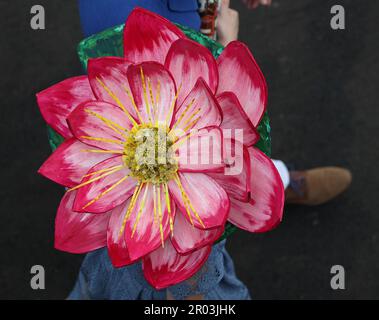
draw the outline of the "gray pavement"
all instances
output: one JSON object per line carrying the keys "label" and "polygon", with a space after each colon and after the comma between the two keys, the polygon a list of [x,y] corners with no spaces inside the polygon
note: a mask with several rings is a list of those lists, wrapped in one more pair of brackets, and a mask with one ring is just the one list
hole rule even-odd
{"label": "gray pavement", "polygon": [[[236,1],[233,5],[240,10],[241,24],[240,38],[249,45],[265,75],[269,86],[269,110],[272,122],[273,156],[294,164],[300,169],[324,165],[341,165],[351,169],[354,176],[353,184],[349,191],[329,204],[314,208],[286,207],[283,223],[275,230],[266,234],[255,235],[240,231],[229,239],[228,248],[234,259],[238,275],[248,285],[254,299],[348,299],[379,298],[379,240],[378,151],[379,113],[377,98],[379,79],[378,45],[379,41],[379,2],[372,0],[338,0],[346,9],[346,31],[333,31],[330,27],[330,8],[336,1],[294,0],[273,0],[274,6],[249,12]],[[29,26],[30,8],[36,1],[0,1],[0,49],[2,65],[0,81],[1,154],[0,163],[2,182],[0,189],[0,298],[60,299],[65,297],[73,285],[82,257],[53,250],[53,232],[55,211],[63,192],[61,188],[37,175],[36,171],[49,153],[44,126],[34,99],[34,93],[81,71],[75,51],[76,45],[82,38],[75,0],[43,0],[37,1],[45,6],[47,15],[47,31],[32,31]],[[30,267],[36,263],[46,267],[46,291],[33,291],[30,287]],[[330,267],[337,264],[346,268],[346,291],[333,291],[330,287]]]}

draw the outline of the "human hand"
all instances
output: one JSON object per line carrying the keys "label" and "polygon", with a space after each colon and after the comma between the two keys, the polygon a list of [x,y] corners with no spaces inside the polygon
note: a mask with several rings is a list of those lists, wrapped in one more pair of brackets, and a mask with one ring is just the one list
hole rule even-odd
{"label": "human hand", "polygon": [[217,20],[217,34],[218,40],[224,47],[230,42],[238,39],[239,25],[239,13],[235,10],[230,8],[230,0],[222,0],[219,14]]}
{"label": "human hand", "polygon": [[264,5],[268,6],[271,5],[272,1],[273,0],[243,0],[243,1],[249,9],[254,9],[258,7],[260,5]]}

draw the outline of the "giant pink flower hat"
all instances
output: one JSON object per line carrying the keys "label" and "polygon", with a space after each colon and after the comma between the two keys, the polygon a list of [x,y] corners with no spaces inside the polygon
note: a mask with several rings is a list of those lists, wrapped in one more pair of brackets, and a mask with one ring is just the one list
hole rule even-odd
{"label": "giant pink flower hat", "polygon": [[[138,7],[128,17],[124,31],[124,57],[106,57],[89,60],[88,75],[67,79],[37,94],[40,110],[46,122],[66,139],[39,169],[40,174],[67,188],[57,212],[55,227],[55,245],[57,249],[73,253],[86,253],[106,246],[113,265],[118,268],[142,260],[143,272],[148,282],[158,290],[185,280],[195,274],[207,260],[213,243],[221,236],[227,221],[249,232],[265,232],[276,226],[282,219],[284,192],[280,177],[272,161],[254,146],[259,138],[256,128],[265,112],[267,100],[267,89],[265,80],[253,57],[245,45],[237,41],[230,43],[216,61],[207,48],[186,38],[177,27],[165,19]],[[138,161],[139,149],[147,136],[155,143],[154,148],[169,160],[165,162],[142,163]],[[222,161],[204,163],[185,161],[194,155],[207,156],[209,149],[188,146],[188,140],[210,138],[213,157],[221,156]],[[243,165],[238,174],[226,174],[226,170],[237,156]],[[243,138],[225,136],[224,132],[238,129],[243,132]],[[228,152],[226,145],[242,152]],[[161,134],[166,143],[160,144]]]}

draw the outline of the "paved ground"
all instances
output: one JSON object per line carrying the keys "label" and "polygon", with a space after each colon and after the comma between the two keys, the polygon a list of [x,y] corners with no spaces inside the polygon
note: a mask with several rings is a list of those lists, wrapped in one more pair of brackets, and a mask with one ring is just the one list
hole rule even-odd
{"label": "paved ground", "polygon": [[[379,40],[378,23],[379,4],[376,0],[337,1],[345,6],[347,30],[336,32],[329,27],[330,9],[336,1],[291,0],[273,0],[273,7],[252,12],[241,10],[241,39],[247,42],[262,68],[269,84],[269,106],[273,130],[273,154],[302,168],[330,164],[346,166],[354,172],[354,183],[347,193],[330,204],[315,208],[287,207],[282,225],[270,234],[256,235],[240,232],[232,237],[228,244],[239,275],[248,285],[255,299],[322,299],[379,298],[379,257],[378,172],[376,163],[379,159],[378,149],[379,113],[377,99],[379,66],[377,54]],[[38,176],[35,172],[49,153],[43,122],[38,112],[34,97],[34,93],[60,80],[80,73],[80,67],[75,52],[75,46],[81,38],[79,22],[75,0],[40,0],[47,10],[47,31],[32,31],[29,27],[29,9],[36,1],[0,1],[1,56],[2,66],[0,81],[1,103],[1,156],[0,163],[2,182],[0,190],[0,298],[59,299],[66,296],[73,284],[82,257],[58,252],[52,248],[54,215],[62,190],[57,186]],[[40,264],[46,267],[46,290],[38,292],[30,290],[30,266]],[[346,291],[334,291],[330,289],[330,267],[335,264],[342,264],[346,270]]]}

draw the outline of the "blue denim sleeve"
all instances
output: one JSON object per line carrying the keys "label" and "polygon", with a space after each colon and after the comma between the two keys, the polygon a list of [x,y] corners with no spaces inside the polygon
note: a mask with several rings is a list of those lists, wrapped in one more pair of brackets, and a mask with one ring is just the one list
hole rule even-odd
{"label": "blue denim sleeve", "polygon": [[[136,263],[132,265],[121,268],[114,268],[111,263],[108,256],[107,249],[101,249],[90,253],[85,257],[75,286],[68,299],[83,300],[87,299],[124,300],[159,300],[166,299],[167,295],[167,290],[156,290],[148,284],[143,275],[141,263]],[[225,300],[236,299],[241,300],[250,298],[248,290],[242,282],[236,276],[232,260],[226,251],[225,240],[213,246],[212,251],[207,261],[201,269],[191,278],[167,289],[176,300],[180,300],[185,299],[190,296],[201,295],[206,299],[217,300]]]}
{"label": "blue denim sleeve", "polygon": [[183,282],[168,288],[173,297],[177,300],[185,299],[187,296],[202,295],[205,300],[240,300],[251,299],[247,288],[236,276],[232,259],[227,252],[225,246],[226,240],[224,240],[219,243],[214,245],[211,253],[207,261],[199,271],[191,278]]}
{"label": "blue denim sleeve", "polygon": [[85,274],[80,270],[77,280],[73,289],[67,299],[70,300],[90,300],[91,298],[88,286],[88,281],[86,278]]}
{"label": "blue denim sleeve", "polygon": [[197,9],[197,0],[110,0],[78,0],[81,23],[82,29],[86,37],[104,30],[111,27],[124,23],[132,10],[137,6],[145,8],[162,16],[173,22],[198,30],[200,29],[200,18]]}

